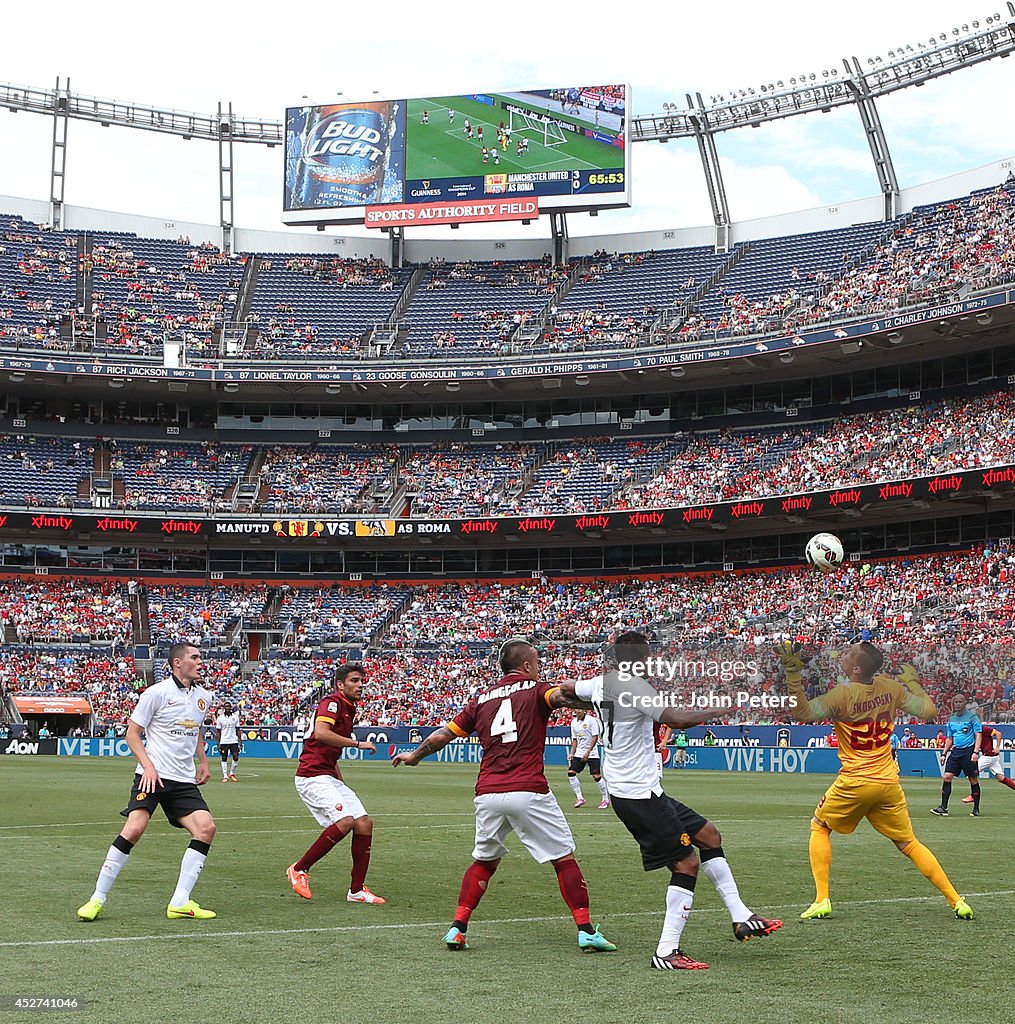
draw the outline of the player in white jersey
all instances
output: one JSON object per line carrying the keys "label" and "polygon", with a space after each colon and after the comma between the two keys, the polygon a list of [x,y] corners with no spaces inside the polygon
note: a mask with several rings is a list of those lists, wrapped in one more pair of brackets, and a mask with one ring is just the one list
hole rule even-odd
{"label": "player in white jersey", "polygon": [[[240,755],[239,724],[239,713],[235,711],[231,703],[226,702],[215,721],[216,739],[220,755],[223,782],[238,781],[236,773]],[[227,763],[232,759],[232,767]]]}
{"label": "player in white jersey", "polygon": [[757,916],[744,904],[722,848],[719,830],[704,817],[664,793],[657,770],[653,722],[687,729],[717,716],[720,711],[688,712],[668,700],[668,695],[655,690],[643,675],[651,651],[648,641],[641,633],[627,632],[618,637],[614,646],[614,668],[592,679],[560,684],[562,695],[590,702],[601,718],[603,731],[604,771],[615,813],[639,844],[645,871],[668,867],[672,874],[667,890],[664,925],[651,966],[658,969],[704,969],[708,965],[690,958],[680,947],[681,936],[691,909],[699,862],[695,848],[701,849],[700,868],[717,889],[732,918],[734,935],[739,941],[771,934],[783,923]]}
{"label": "player in white jersey", "polygon": [[586,802],[582,793],[579,776],[582,771],[587,767],[601,794],[600,809],[608,808],[609,804],[607,787],[602,778],[599,751],[600,723],[594,716],[580,709],[575,711],[571,724],[571,741],[569,756],[568,780],[576,798],[575,808],[581,808]]}
{"label": "player in white jersey", "polygon": [[193,838],[184,854],[176,887],[167,907],[168,919],[208,919],[217,916],[191,899],[191,893],[202,870],[217,828],[199,787],[211,778],[205,746],[201,733],[203,720],[211,702],[211,693],[198,684],[202,675],[201,651],[192,644],[178,643],[169,648],[170,678],[148,688],[139,699],[127,726],[126,740],[138,763],[128,805],[121,813],[128,820],[108,850],[91,899],[76,912],[80,919],[93,922],[102,912],[111,889],[131,851],[145,831],[156,808],[160,805],[173,827],[186,829]]}

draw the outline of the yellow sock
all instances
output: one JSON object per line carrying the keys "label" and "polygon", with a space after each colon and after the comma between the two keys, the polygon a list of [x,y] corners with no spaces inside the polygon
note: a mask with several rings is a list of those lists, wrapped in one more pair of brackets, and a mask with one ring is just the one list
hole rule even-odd
{"label": "yellow sock", "polygon": [[809,844],[810,864],[816,890],[815,903],[829,898],[829,881],[832,853],[830,830],[812,820]]}
{"label": "yellow sock", "polygon": [[903,853],[912,860],[924,876],[930,880],[946,898],[950,906],[954,906],[960,897],[935,856],[929,849],[916,839],[904,848]]}

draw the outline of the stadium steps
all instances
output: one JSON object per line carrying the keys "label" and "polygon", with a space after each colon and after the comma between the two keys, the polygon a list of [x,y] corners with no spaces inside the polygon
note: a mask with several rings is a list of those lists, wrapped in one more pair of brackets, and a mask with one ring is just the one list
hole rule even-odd
{"label": "stadium steps", "polygon": [[389,631],[403,616],[410,607],[415,596],[414,591],[407,587],[399,604],[391,609],[386,617],[373,632],[370,641],[370,646],[376,648],[382,645],[382,641]]}
{"label": "stadium steps", "polygon": [[402,316],[411,303],[424,278],[426,267],[418,264],[412,271],[386,323],[375,328],[388,332],[392,339],[391,344],[386,354],[395,357],[400,357],[403,353],[411,332],[411,325],[402,321]]}
{"label": "stadium steps", "polygon": [[92,235],[87,232],[83,232],[78,235],[77,241],[79,258],[75,281],[75,307],[90,314],[92,302]]}
{"label": "stadium steps", "polygon": [[252,510],[261,508],[261,503],[266,496],[269,488],[266,482],[261,481],[260,472],[264,464],[266,456],[266,451],[263,447],[259,446],[254,449],[249,463],[244,473],[235,486],[232,495],[224,494],[226,501],[231,500],[233,510],[242,505],[244,510]]}
{"label": "stadium steps", "polygon": [[693,312],[697,312],[700,304],[705,297],[719,286],[725,277],[733,271],[751,252],[751,242],[747,240],[736,244],[727,257],[702,284],[697,286],[691,296],[677,301],[662,311],[652,330],[659,329],[670,330],[681,325],[684,319]]}
{"label": "stadium steps", "polygon": [[250,256],[246,262],[240,285],[233,320],[241,322],[245,322],[250,312],[255,291],[257,279],[261,263],[260,257]]}
{"label": "stadium steps", "polygon": [[563,305],[566,298],[576,283],[587,269],[589,265],[588,257],[584,256],[580,260],[568,265],[568,275],[548,298],[545,306],[518,325],[509,338],[514,351],[523,351],[539,342]]}
{"label": "stadium steps", "polygon": [[264,604],[261,611],[261,620],[266,623],[278,623],[284,596],[280,587],[271,587],[267,593]]}
{"label": "stadium steps", "polygon": [[132,641],[135,647],[151,645],[151,630],[149,617],[146,590],[142,587],[138,587],[134,593],[129,595],[129,605],[131,614],[132,634]]}
{"label": "stadium steps", "polygon": [[[889,245],[893,237],[905,232],[915,220],[913,212],[908,212],[889,222],[884,231],[872,240],[854,257],[844,264],[841,270],[834,279],[826,282],[816,293],[816,299],[822,299],[845,278],[866,264],[878,249]],[[808,307],[801,303],[787,311],[784,318],[788,326],[794,322],[794,314],[805,312]]]}
{"label": "stadium steps", "polygon": [[524,500],[536,482],[539,470],[548,462],[556,458],[558,451],[558,442],[550,441],[541,445],[539,449],[540,453],[533,462],[528,465],[517,489],[512,497],[516,509],[522,507]]}

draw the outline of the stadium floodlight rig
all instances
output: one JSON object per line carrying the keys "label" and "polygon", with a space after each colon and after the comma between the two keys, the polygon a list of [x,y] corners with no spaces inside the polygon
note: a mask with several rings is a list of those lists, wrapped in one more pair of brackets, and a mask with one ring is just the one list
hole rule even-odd
{"label": "stadium floodlight rig", "polygon": [[[1008,15],[992,14],[982,24],[974,20],[923,41],[889,50],[886,57],[868,57],[866,71],[857,57],[843,58],[844,77],[835,68],[789,78],[789,86],[780,81],[712,97],[707,105],[700,94],[686,96],[686,110],[666,103],[662,113],[631,117],[631,142],[694,139],[698,147],[716,228],[716,248],[723,252],[728,247],[731,223],[714,136],[727,131],[850,105],[858,107],[883,196],[885,220],[897,215],[899,188],[875,100],[908,87],[920,87],[935,78],[1015,52],[1015,2],[1006,0]],[[282,122],[267,118],[242,118],[233,114],[231,104],[219,104],[217,114],[201,114],[72,94],[59,77],[53,90],[0,83],[0,107],[43,114],[54,118],[51,169],[51,222],[54,229],[62,226],[67,121],[74,119],[176,135],[182,138],[215,141],[219,147],[219,200],[223,251],[232,251],[233,143],[279,147],[285,142]],[[554,215],[554,235],[561,229],[563,213]]]}
{"label": "stadium floodlight rig", "polygon": [[907,87],[920,87],[930,80],[998,57],[1005,58],[1015,51],[1015,4],[1007,0],[1008,18],[995,14],[987,17],[983,26],[976,20],[929,39],[928,43],[909,44],[889,51],[887,60],[879,56],[868,58],[866,72],[857,57],[842,59],[846,76],[840,77],[836,68],[790,78],[788,87],[780,82],[712,98],[707,106],[698,93],[694,103],[688,95],[686,112],[664,103],[663,113],[632,118],[631,141],[661,141],[693,138],[698,143],[717,232],[717,248],[722,249],[730,227],[723,181],[712,137],[718,133],[815,112],[826,113],[837,107],[857,105],[884,199],[884,216],[887,221],[897,216],[899,188],[886,138],[874,101]]}

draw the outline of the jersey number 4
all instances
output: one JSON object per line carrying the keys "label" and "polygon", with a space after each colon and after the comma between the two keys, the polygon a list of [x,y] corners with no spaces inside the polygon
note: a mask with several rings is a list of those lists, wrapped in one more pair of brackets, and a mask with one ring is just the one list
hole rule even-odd
{"label": "jersey number 4", "polygon": [[517,725],[514,720],[511,699],[505,699],[501,703],[490,727],[491,736],[499,737],[502,743],[513,743],[518,739]]}

